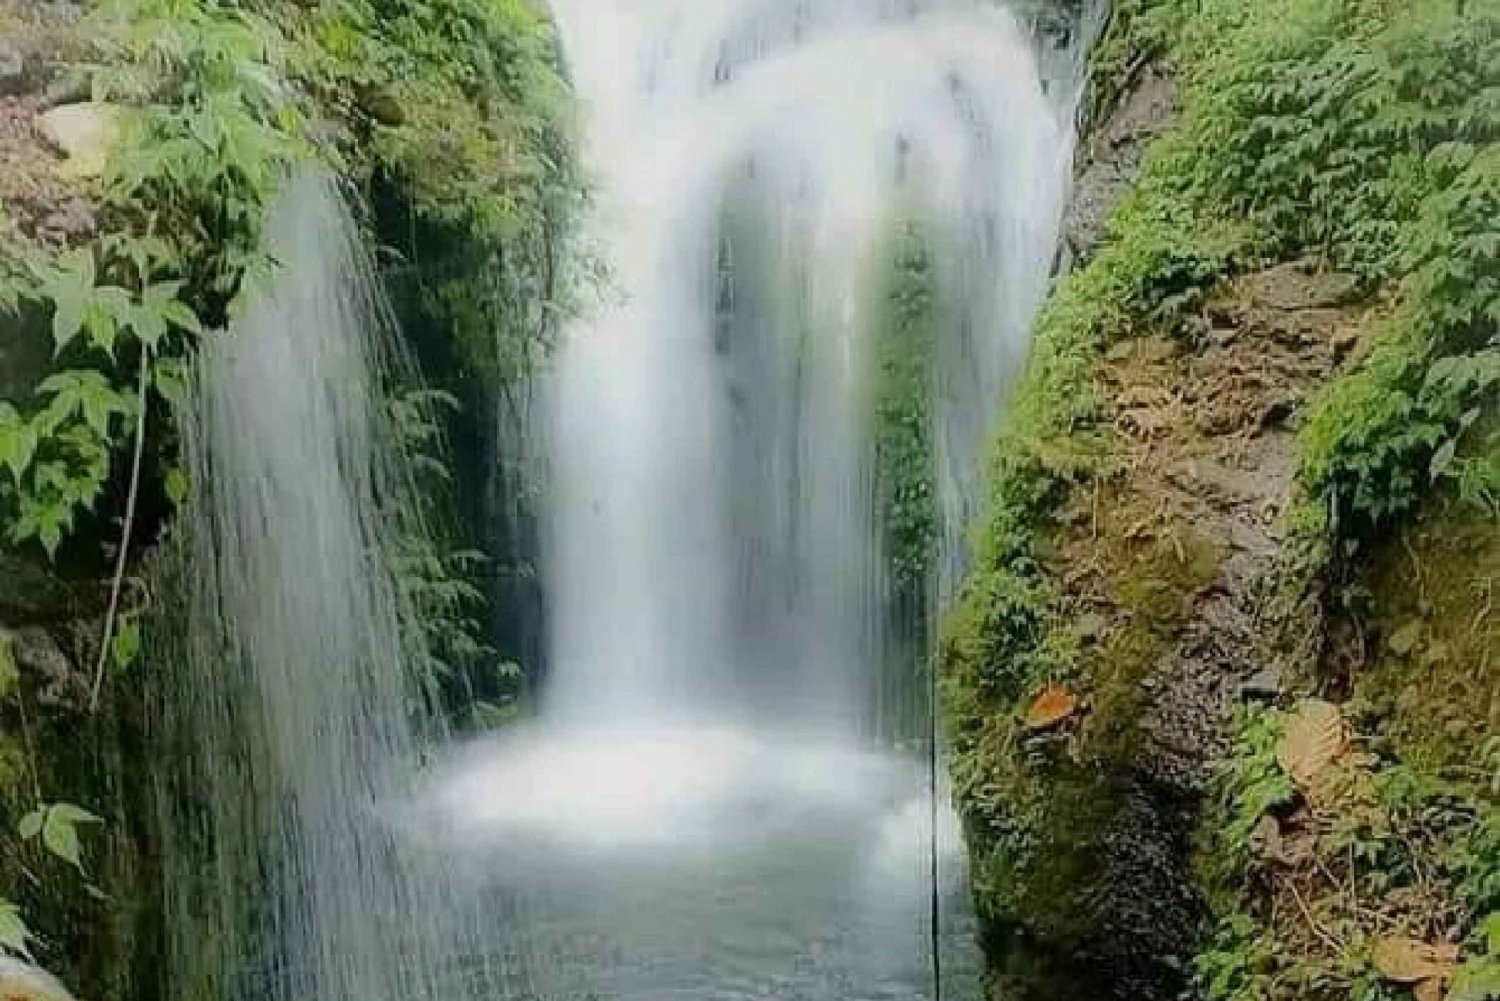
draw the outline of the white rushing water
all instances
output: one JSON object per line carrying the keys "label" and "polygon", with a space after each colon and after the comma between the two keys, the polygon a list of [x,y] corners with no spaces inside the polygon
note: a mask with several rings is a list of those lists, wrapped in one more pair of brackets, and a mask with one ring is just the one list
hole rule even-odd
{"label": "white rushing water", "polygon": [[[931,239],[949,316],[938,347],[933,397],[942,507],[955,528],[972,503],[977,459],[1006,379],[1024,354],[1029,325],[1054,255],[1070,150],[1068,125],[1043,93],[1032,47],[1008,12],[991,3],[854,0],[559,0],[554,6],[566,56],[588,115],[587,152],[599,179],[598,241],[613,272],[617,300],[568,337],[558,362],[552,448],[555,470],[552,515],[553,679],[547,707],[558,715],[659,714],[724,697],[726,661],[772,660],[796,674],[814,710],[844,712],[873,652],[877,580],[868,427],[880,253],[902,212],[918,216]],[[733,259],[729,331],[720,331],[726,249]],[[749,233],[726,247],[725,216],[750,219]]]}
{"label": "white rushing water", "polygon": [[166,874],[172,946],[166,996],[281,1001],[452,1001],[457,973],[450,956],[470,949],[441,859],[409,852],[382,814],[392,801],[413,796],[420,746],[406,664],[410,617],[389,563],[398,532],[416,530],[404,461],[385,430],[382,382],[393,355],[392,325],[359,235],[331,182],[312,173],[289,181],[267,219],[266,248],[280,265],[246,295],[244,311],[201,350],[182,422],[193,491],[186,537],[190,626],[181,663],[162,673],[156,734],[178,774],[161,777],[166,863],[184,870]]}
{"label": "white rushing water", "polygon": [[[469,748],[440,774],[426,806],[445,821],[435,851],[461,844],[496,926],[495,968],[505,997],[855,1001],[933,997],[933,940],[943,952],[945,997],[979,998],[955,822],[946,806],[937,811],[941,928],[931,928],[933,832],[926,765],[893,750],[897,739],[928,736],[882,727],[874,702],[893,633],[872,434],[879,329],[898,229],[913,223],[926,241],[937,302],[929,398],[940,526],[932,591],[945,594],[960,559],[957,537],[974,503],[980,452],[1025,345],[1056,249],[1069,163],[1072,79],[1047,94],[1033,41],[1005,8],[980,0],[554,0],[562,47],[586,113],[586,160],[599,184],[592,233],[612,276],[598,306],[568,332],[543,392],[548,418],[540,439],[550,464],[545,563],[551,654],[539,721]],[[907,698],[925,695],[919,668],[908,663]]]}

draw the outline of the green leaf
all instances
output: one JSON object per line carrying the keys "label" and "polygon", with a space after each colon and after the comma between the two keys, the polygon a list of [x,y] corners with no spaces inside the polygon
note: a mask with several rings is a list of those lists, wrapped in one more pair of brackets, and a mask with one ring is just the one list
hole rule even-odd
{"label": "green leaf", "polygon": [[185,501],[188,495],[190,483],[187,475],[182,468],[174,466],[165,473],[163,484],[167,497],[175,507],[181,507]]}
{"label": "green leaf", "polygon": [[60,353],[83,327],[84,304],[81,298],[69,296],[56,299],[52,332],[56,351]]}
{"label": "green leaf", "polygon": [[19,908],[8,900],[0,898],[0,950],[23,957],[30,960],[29,942],[32,937],[20,914]]}
{"label": "green leaf", "polygon": [[1457,438],[1449,438],[1438,448],[1431,460],[1429,467],[1429,475],[1431,479],[1435,480],[1445,472],[1452,462],[1456,454]]}
{"label": "green leaf", "polygon": [[82,871],[81,857],[81,845],[77,829],[78,825],[102,823],[102,819],[72,804],[58,803],[47,809],[41,831],[41,839],[48,851]]}
{"label": "green leaf", "polygon": [[124,620],[117,630],[111,642],[111,655],[117,668],[123,670],[129,667],[135,660],[141,648],[141,635],[138,621],[132,618]]}
{"label": "green leaf", "polygon": [[39,436],[35,428],[21,417],[10,404],[0,403],[0,464],[8,469],[17,486],[34,458],[39,443]]}
{"label": "green leaf", "polygon": [[185,403],[187,390],[187,378],[184,366],[180,360],[173,359],[155,358],[151,366],[151,378],[153,386],[166,400],[176,406],[181,406]]}
{"label": "green leaf", "polygon": [[95,268],[92,250],[82,247],[63,255],[58,269],[45,274],[42,292],[54,303],[53,334],[55,349],[59,354],[83,327],[86,311],[95,283]]}
{"label": "green leaf", "polygon": [[1495,1001],[1500,998],[1500,961],[1490,957],[1468,961],[1462,966],[1455,977],[1452,989],[1446,1001]]}
{"label": "green leaf", "polygon": [[186,303],[174,299],[163,304],[161,314],[166,321],[171,325],[198,336],[203,336],[204,329],[197,315]]}
{"label": "green leaf", "polygon": [[18,824],[18,832],[21,837],[28,840],[36,838],[41,832],[44,822],[46,809],[42,807],[34,810],[25,815]]}
{"label": "green leaf", "polygon": [[37,392],[53,396],[42,416],[48,428],[54,430],[71,417],[80,416],[100,439],[108,440],[110,436],[110,423],[113,416],[130,414],[134,410],[135,402],[132,396],[115,390],[102,373],[92,370],[69,370],[54,374],[40,384]]}

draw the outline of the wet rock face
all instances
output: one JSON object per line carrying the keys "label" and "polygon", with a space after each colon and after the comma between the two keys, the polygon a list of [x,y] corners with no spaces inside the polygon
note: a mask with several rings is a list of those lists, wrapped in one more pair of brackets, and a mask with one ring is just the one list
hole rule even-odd
{"label": "wet rock face", "polygon": [[1295,429],[1305,404],[1345,357],[1337,346],[1369,326],[1369,306],[1354,301],[1355,280],[1302,261],[1246,275],[1216,288],[1201,311],[1170,333],[1123,340],[1102,359],[1097,376],[1118,443],[1115,470],[1065,516],[1050,572],[1088,661],[1090,712],[1060,760],[1031,778],[1051,798],[1081,780],[1075,799],[1106,803],[1095,826],[1053,823],[1037,855],[1068,878],[1043,881],[1068,888],[1061,913],[1081,916],[1068,924],[1056,919],[1039,890],[1010,917],[1026,929],[998,954],[998,968],[1020,970],[1009,998],[1093,997],[1137,1001],[1178,997],[1201,929],[1202,902],[1195,897],[1190,838],[1213,765],[1225,752],[1236,704],[1273,697],[1299,669],[1295,647],[1280,641],[1273,609],[1284,542],[1282,513],[1294,496]]}
{"label": "wet rock face", "polygon": [[1070,267],[1088,258],[1100,240],[1107,221],[1119,201],[1138,175],[1145,146],[1176,124],[1177,114],[1177,82],[1160,67],[1148,65],[1140,70],[1133,85],[1106,119],[1094,130],[1081,148],[1076,171],[1072,200],[1065,218],[1064,265]]}

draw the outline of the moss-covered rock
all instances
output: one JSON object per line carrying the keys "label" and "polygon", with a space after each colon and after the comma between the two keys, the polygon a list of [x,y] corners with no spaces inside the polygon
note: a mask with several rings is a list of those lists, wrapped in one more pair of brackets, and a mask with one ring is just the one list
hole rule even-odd
{"label": "moss-covered rock", "polygon": [[[1061,984],[1101,997],[1174,997],[1191,988],[1217,998],[1261,998],[1234,969],[1253,967],[1270,937],[1259,916],[1225,903],[1225,883],[1184,832],[1223,819],[1214,805],[1226,795],[1261,811],[1229,829],[1247,838],[1269,801],[1224,793],[1223,767],[1263,791],[1276,766],[1233,769],[1245,746],[1235,707],[1243,700],[1285,700],[1300,689],[1348,691],[1346,589],[1363,574],[1370,542],[1399,524],[1455,460],[1471,494],[1488,496],[1485,426],[1495,402],[1487,352],[1472,335],[1494,325],[1474,312],[1495,288],[1429,282],[1437,274],[1470,275],[1494,223],[1453,217],[1457,205],[1487,205],[1496,116],[1474,104],[1478,51],[1491,52],[1497,30],[1491,13],[1437,0],[1399,16],[1380,4],[1289,0],[1257,5],[1142,0],[1118,4],[1096,54],[1091,149],[1108,151],[1111,112],[1168,107],[1160,74],[1177,78],[1181,118],[1145,149],[1139,174],[1117,206],[1083,266],[1058,284],[1038,323],[1033,354],[996,441],[989,507],[976,532],[976,563],[945,629],[941,651],[957,794],[977,861],[976,894],[1005,996],[1055,997]],[[1020,722],[1044,686],[1073,693],[1088,710],[1040,738]],[[1232,867],[1230,896],[1242,901],[1259,891],[1257,870]],[[1349,990],[1348,955],[1322,958],[1325,983]],[[1119,177],[1097,187],[1102,205],[1115,201]],[[1445,194],[1450,169],[1462,174],[1463,197]]]}

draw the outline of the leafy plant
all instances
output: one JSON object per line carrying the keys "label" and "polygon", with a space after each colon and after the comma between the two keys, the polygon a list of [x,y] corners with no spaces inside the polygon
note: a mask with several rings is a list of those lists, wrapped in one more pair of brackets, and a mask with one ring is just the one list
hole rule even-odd
{"label": "leafy plant", "polygon": [[32,935],[25,923],[17,906],[6,899],[0,898],[0,952],[17,955],[27,959],[31,959],[30,946]]}
{"label": "leafy plant", "polygon": [[1233,751],[1220,765],[1215,780],[1218,812],[1206,826],[1216,833],[1217,846],[1210,856],[1215,867],[1221,874],[1242,872],[1249,864],[1253,854],[1252,838],[1263,817],[1296,801],[1296,789],[1278,759],[1278,745],[1283,735],[1283,715],[1276,710],[1263,707],[1249,707],[1241,711],[1236,723]]}
{"label": "leafy plant", "polygon": [[49,853],[82,871],[81,842],[78,831],[79,825],[100,824],[102,819],[70,803],[41,804],[21,819],[17,831],[25,840],[38,840]]}

